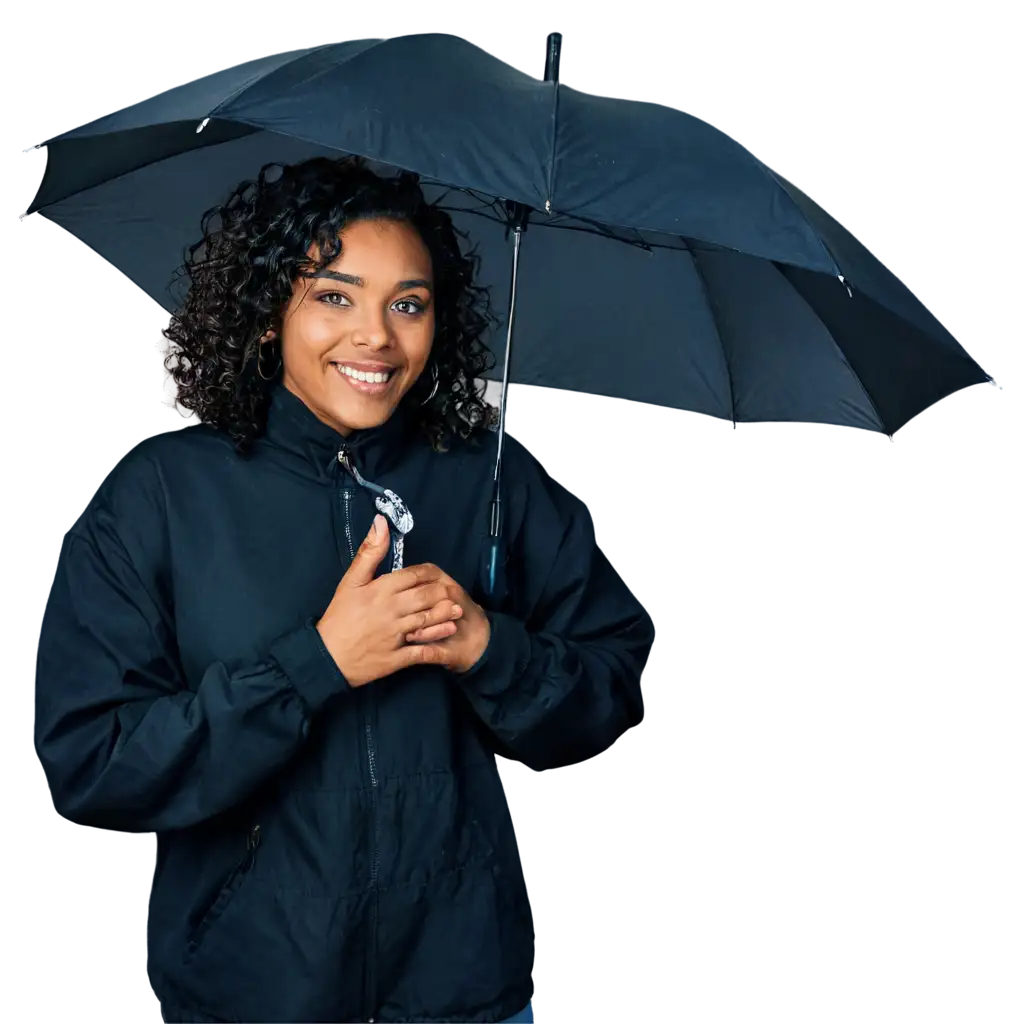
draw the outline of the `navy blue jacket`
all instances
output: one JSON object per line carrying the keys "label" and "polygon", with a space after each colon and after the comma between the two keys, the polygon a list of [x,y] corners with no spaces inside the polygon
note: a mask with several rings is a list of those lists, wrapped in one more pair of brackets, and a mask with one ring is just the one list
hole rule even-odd
{"label": "navy blue jacket", "polygon": [[488,518],[497,435],[486,431],[479,447],[456,438],[447,452],[435,452],[400,405],[386,423],[342,437],[280,383],[275,386],[265,431],[248,456],[238,455],[227,435],[203,423],[149,437],[121,459],[64,537],[41,628],[37,660],[35,742],[58,813],[80,824],[159,836],[148,922],[148,973],[157,998],[203,1020],[286,1021],[498,1021],[519,1011],[533,995],[534,924],[495,753],[540,771],[581,761],[601,752],[644,716],[639,680],[654,639],[653,623],[597,546],[589,511],[507,433],[504,446],[505,534],[509,544],[510,602],[490,615],[491,642],[472,670],[458,675],[439,665],[412,666],[359,688],[350,687],[314,627],[375,515],[374,493],[337,460],[343,445],[361,476],[400,495],[415,520],[404,542],[404,565],[434,561],[471,592]]}

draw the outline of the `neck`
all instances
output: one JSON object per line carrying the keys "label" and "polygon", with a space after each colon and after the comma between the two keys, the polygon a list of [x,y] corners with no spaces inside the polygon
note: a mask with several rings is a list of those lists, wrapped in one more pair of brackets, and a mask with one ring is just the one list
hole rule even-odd
{"label": "neck", "polygon": [[374,473],[384,472],[399,459],[411,439],[411,422],[405,404],[401,401],[384,422],[363,428],[340,428],[340,424],[326,422],[296,394],[279,381],[271,388],[265,437],[269,443],[297,454],[321,467],[328,466],[342,446],[352,452],[367,476],[373,480]]}

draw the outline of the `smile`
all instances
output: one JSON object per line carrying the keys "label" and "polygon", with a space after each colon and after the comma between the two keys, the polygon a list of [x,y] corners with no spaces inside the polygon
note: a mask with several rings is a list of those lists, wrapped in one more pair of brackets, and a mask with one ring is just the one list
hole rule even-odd
{"label": "smile", "polygon": [[347,383],[358,391],[365,394],[380,394],[387,390],[390,382],[395,377],[395,371],[369,373],[352,369],[336,362],[331,364],[341,377],[345,379]]}

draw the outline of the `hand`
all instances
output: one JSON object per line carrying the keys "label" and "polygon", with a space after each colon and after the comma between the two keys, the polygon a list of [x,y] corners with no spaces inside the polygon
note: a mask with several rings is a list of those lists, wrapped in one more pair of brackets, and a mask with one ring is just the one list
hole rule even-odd
{"label": "hand", "polygon": [[[491,626],[485,610],[475,602],[459,583],[442,570],[439,578],[448,586],[448,591],[461,611],[454,629],[444,639],[428,644],[442,652],[441,662],[452,671],[458,673],[464,672],[471,668],[482,655],[489,643]],[[433,631],[442,627],[428,627],[407,633],[405,639],[411,643],[435,640]]]}
{"label": "hand", "polygon": [[[337,587],[333,598],[316,626],[330,654],[350,685],[359,687],[412,664],[423,663],[448,663],[453,652],[434,643],[405,644],[407,634],[429,641],[442,640],[454,633],[461,611],[453,597],[462,589],[436,565],[425,563],[405,568],[374,578],[379,562],[389,550],[389,532],[386,519],[378,514],[373,521],[382,528],[379,537],[371,528]],[[465,658],[465,647],[461,644],[455,648],[455,658]]]}

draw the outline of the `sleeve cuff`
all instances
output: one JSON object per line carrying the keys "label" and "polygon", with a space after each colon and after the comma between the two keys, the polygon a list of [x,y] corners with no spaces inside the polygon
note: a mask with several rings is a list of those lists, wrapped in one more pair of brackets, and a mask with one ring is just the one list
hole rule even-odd
{"label": "sleeve cuff", "polygon": [[486,614],[490,622],[490,635],[487,647],[471,668],[464,672],[454,674],[454,678],[468,691],[487,696],[496,696],[506,691],[528,667],[531,651],[530,636],[525,626],[521,621],[506,613],[488,610]]}
{"label": "sleeve cuff", "polygon": [[269,646],[269,653],[281,668],[294,688],[313,710],[317,710],[330,698],[339,693],[350,692],[354,689],[338,667],[316,627],[314,618],[309,616],[301,626],[276,638]]}

